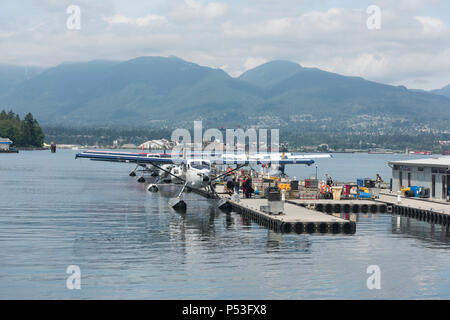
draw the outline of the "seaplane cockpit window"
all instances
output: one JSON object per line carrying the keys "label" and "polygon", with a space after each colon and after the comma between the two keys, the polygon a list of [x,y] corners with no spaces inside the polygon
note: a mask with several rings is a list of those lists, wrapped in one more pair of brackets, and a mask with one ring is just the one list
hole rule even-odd
{"label": "seaplane cockpit window", "polygon": [[206,169],[210,169],[210,164],[209,162],[201,161],[197,161],[195,162],[191,162],[190,164],[192,168],[199,170]]}

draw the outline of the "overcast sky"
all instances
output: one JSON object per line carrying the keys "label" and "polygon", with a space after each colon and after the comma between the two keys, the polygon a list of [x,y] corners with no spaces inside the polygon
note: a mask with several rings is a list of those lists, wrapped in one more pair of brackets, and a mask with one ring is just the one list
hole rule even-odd
{"label": "overcast sky", "polygon": [[[347,75],[361,76],[370,80],[416,88],[430,89],[439,88],[450,83],[450,0],[340,0],[231,0],[227,1],[213,0],[68,0],[3,0],[0,9],[0,63],[36,66],[53,66],[66,61],[84,61],[96,59],[123,60],[145,55],[173,55],[199,64],[223,69],[234,77],[248,69],[270,60],[283,59],[294,61],[308,67],[315,67]],[[69,15],[66,11],[69,5],[78,5],[81,10],[81,30],[69,30],[66,25]],[[381,29],[370,30],[366,23],[369,16],[366,10],[371,4],[381,7]]]}

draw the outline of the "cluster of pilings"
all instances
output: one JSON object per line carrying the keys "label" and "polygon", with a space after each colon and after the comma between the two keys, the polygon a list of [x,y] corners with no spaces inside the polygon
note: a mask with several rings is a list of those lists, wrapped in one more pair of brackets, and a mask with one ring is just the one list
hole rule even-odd
{"label": "cluster of pilings", "polygon": [[398,205],[394,205],[393,209],[393,213],[398,215],[415,219],[421,221],[423,221],[434,224],[439,224],[448,226],[450,223],[450,216],[449,214],[434,212],[435,211],[421,209],[405,206]]}

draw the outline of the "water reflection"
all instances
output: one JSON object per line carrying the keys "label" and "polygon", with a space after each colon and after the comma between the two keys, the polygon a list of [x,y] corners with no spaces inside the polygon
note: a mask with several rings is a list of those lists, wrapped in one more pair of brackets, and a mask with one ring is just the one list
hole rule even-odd
{"label": "water reflection", "polygon": [[175,211],[174,212],[179,215],[179,219],[173,219],[170,225],[170,233],[173,230],[179,230],[180,232],[189,233],[193,235],[199,239],[204,240],[213,239],[215,236],[215,219],[218,214],[217,210],[212,207],[207,208],[203,209],[198,206],[194,206],[190,201],[188,204],[188,208],[186,213],[179,213]]}
{"label": "water reflection", "polygon": [[267,247],[270,248],[280,248],[280,243],[282,242],[283,238],[283,237],[282,233],[275,232],[272,230],[268,230],[267,241]]}
{"label": "water reflection", "polygon": [[[449,298],[450,278],[448,267],[450,263],[448,229],[403,217],[363,214],[357,216],[357,233],[351,236],[326,234],[320,235],[275,233],[233,212],[226,213],[216,209],[214,201],[207,200],[193,193],[186,194],[187,212],[181,215],[168,206],[168,198],[175,196],[181,186],[163,186],[158,193],[147,192],[145,186],[127,175],[135,166],[73,160],[75,152],[61,150],[56,154],[34,152],[18,154],[16,158],[2,158],[2,181],[0,188],[4,201],[0,201],[0,223],[2,230],[0,237],[0,298],[42,298],[115,299],[119,298],[140,299],[234,299],[413,298],[430,297]],[[379,264],[383,271],[382,290],[374,292],[366,289],[367,267],[371,264]],[[65,285],[67,276],[66,269],[69,264],[80,265],[82,272],[82,290],[66,290]],[[348,162],[361,163],[359,155],[348,156]],[[368,160],[367,166],[378,167],[386,164]],[[335,171],[343,170],[336,165]]]}
{"label": "water reflection", "polygon": [[437,241],[446,244],[450,244],[450,237],[449,226],[444,226],[437,224],[432,224],[427,222],[421,221],[407,217],[396,215],[392,215],[392,233],[398,235],[406,235],[412,238],[418,239],[424,242],[423,246],[430,247],[435,247],[428,245]]}
{"label": "water reflection", "polygon": [[226,229],[229,230],[235,225],[235,222],[233,217],[230,212],[225,212],[225,221]]}

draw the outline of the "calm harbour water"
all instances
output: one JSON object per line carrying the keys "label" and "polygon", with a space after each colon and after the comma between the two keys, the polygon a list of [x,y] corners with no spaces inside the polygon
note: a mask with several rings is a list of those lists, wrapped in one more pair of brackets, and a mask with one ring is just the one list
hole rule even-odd
{"label": "calm harbour water", "polygon": [[[0,299],[234,299],[387,299],[450,298],[450,239],[447,231],[438,226],[388,215],[359,215],[356,235],[280,235],[244,221],[236,213],[226,214],[214,208],[214,203],[189,193],[187,214],[179,214],[167,206],[167,198],[149,192],[127,174],[135,167],[130,164],[117,164],[73,159],[76,151],[59,149],[55,155],[46,150],[0,155]],[[387,179],[391,173],[386,161],[405,158],[399,155],[336,154],[334,159],[318,161],[319,178],[327,172],[336,180],[354,180],[359,177],[373,177],[377,172]],[[67,290],[66,285],[66,267],[77,264],[81,270],[81,290]],[[369,290],[366,285],[368,265],[378,265],[381,270],[381,290]],[[301,179],[315,174],[315,168],[302,166],[287,171]]]}

